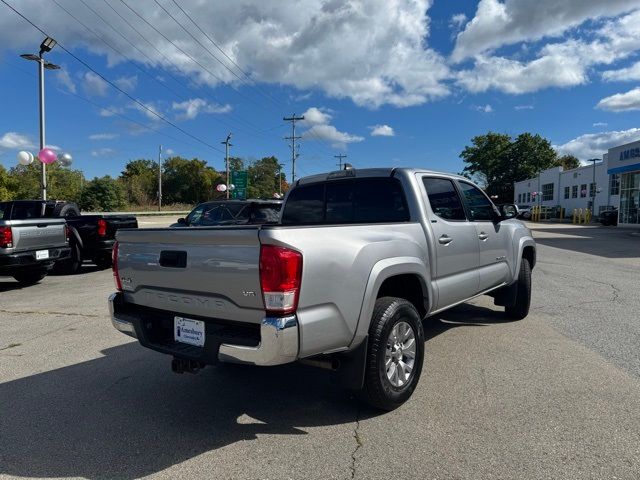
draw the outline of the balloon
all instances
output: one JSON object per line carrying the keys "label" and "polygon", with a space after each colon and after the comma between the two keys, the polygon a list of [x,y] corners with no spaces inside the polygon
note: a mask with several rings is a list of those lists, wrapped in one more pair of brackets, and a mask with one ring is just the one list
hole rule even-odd
{"label": "balloon", "polygon": [[236,188],[234,184],[230,184],[228,188],[229,188],[230,191],[236,190],[234,189]]}
{"label": "balloon", "polygon": [[34,157],[32,153],[25,151],[20,151],[17,156],[18,162],[22,165],[27,165],[31,164],[34,160]]}
{"label": "balloon", "polygon": [[225,192],[227,189],[226,185],[222,184],[219,184],[216,188],[217,191],[221,192]]}
{"label": "balloon", "polygon": [[57,156],[57,159],[59,163],[63,166],[67,167],[71,165],[73,160],[72,156],[68,153],[62,153]]}
{"label": "balloon", "polygon": [[54,151],[48,148],[43,148],[38,154],[38,158],[42,163],[47,164],[51,164],[55,162],[57,158],[57,157]]}

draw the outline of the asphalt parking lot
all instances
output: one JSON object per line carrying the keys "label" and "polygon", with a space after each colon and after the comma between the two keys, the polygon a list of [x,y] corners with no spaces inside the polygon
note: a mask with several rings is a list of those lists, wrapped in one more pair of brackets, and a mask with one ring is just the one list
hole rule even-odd
{"label": "asphalt parking lot", "polygon": [[[229,365],[206,369],[196,376],[171,374],[169,357],[144,349],[112,328],[107,316],[106,296],[114,290],[111,273],[88,265],[77,276],[49,276],[38,285],[21,289],[12,279],[0,278],[0,478],[28,477],[109,479],[113,478],[328,479],[416,478],[583,479],[640,479],[640,237],[612,228],[538,224],[533,232],[539,244],[531,313],[524,321],[509,322],[487,296],[425,321],[426,345],[425,370],[412,400],[394,412],[382,414],[364,407],[331,383],[328,372],[298,365],[262,369]],[[166,219],[153,219],[141,225],[161,226]]]}

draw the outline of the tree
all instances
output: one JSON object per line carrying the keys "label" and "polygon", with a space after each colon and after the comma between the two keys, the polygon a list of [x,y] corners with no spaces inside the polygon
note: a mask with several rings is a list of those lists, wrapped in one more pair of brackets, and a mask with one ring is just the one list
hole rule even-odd
{"label": "tree", "polygon": [[548,140],[537,134],[523,133],[513,141],[509,135],[490,132],[488,134],[475,137],[471,140],[474,145],[465,147],[460,156],[466,164],[463,173],[469,174],[475,179],[484,180],[486,185],[485,189],[488,195],[497,195],[499,201],[510,201],[513,197],[513,183],[535,176],[540,171],[556,166],[558,161],[557,154]]}
{"label": "tree", "polygon": [[565,171],[573,169],[580,167],[580,162],[578,158],[574,156],[569,154],[565,154],[557,159],[558,166],[562,166]]}
{"label": "tree", "polygon": [[136,159],[128,162],[120,176],[120,180],[123,184],[127,201],[129,204],[140,205],[149,205],[153,203],[157,203],[158,175],[158,167],[157,162],[147,159]]}
{"label": "tree", "polygon": [[269,157],[265,157],[255,162],[247,168],[248,176],[247,198],[273,198],[273,195],[279,191],[279,180],[278,176],[279,168],[279,163],[276,157],[273,156]]}
{"label": "tree", "polygon": [[214,197],[215,186],[219,181],[222,176],[212,168],[207,166],[206,161],[195,159],[190,160],[180,157],[172,157],[165,160],[163,165],[164,169],[163,178],[163,199],[168,203],[179,203],[196,204],[210,199]]}
{"label": "tree", "polygon": [[0,167],[0,201],[12,200],[15,196],[16,185],[13,178],[1,164]]}
{"label": "tree", "polygon": [[123,209],[126,205],[125,196],[121,183],[109,176],[105,176],[100,178],[95,178],[87,184],[82,193],[79,204],[81,209],[87,211],[115,211]]}
{"label": "tree", "polygon": [[[47,165],[47,195],[49,199],[64,200],[78,202],[80,198],[81,190],[84,179],[83,175],[81,171],[62,166],[57,162]],[[37,160],[29,165],[18,165],[10,169],[10,174],[15,184],[15,199],[36,199],[41,197],[41,165]]]}

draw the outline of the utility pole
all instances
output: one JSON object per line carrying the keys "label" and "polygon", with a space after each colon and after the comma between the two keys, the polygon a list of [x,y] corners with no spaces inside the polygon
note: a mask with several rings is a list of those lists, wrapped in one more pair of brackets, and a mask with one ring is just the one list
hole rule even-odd
{"label": "utility pole", "polygon": [[342,160],[345,158],[347,158],[347,155],[343,154],[338,154],[340,155],[334,155],[334,159],[335,158],[339,159],[339,164],[336,165],[339,167],[339,170],[342,170]]}
{"label": "utility pole", "polygon": [[279,194],[281,198],[282,196],[282,169],[284,165],[282,164],[278,164],[279,166],[278,179],[279,177]]}
{"label": "utility pole", "polygon": [[225,154],[226,176],[226,199],[229,199],[230,193],[229,187],[230,183],[230,179],[229,156],[229,147],[233,145],[229,142],[233,134],[229,133],[225,140],[220,143],[225,145]]}
{"label": "utility pole", "polygon": [[297,158],[296,147],[295,143],[296,139],[300,139],[301,137],[295,135],[295,122],[303,120],[306,118],[304,116],[296,117],[295,113],[290,117],[284,117],[283,120],[286,121],[290,121],[292,124],[292,133],[290,137],[285,137],[286,140],[292,140],[291,146],[292,152],[292,183],[295,182],[295,163]]}
{"label": "utility pole", "polygon": [[162,145],[159,145],[158,164],[158,211],[162,210],[161,209],[162,201]]}

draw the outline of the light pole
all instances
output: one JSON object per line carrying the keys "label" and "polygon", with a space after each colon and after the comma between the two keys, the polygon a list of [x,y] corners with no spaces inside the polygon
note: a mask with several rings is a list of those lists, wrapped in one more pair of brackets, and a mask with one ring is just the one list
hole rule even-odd
{"label": "light pole", "polygon": [[229,199],[230,193],[229,184],[230,186],[230,181],[229,174],[230,176],[229,161],[229,147],[233,145],[229,142],[233,134],[229,133],[225,141],[220,142],[225,145],[225,154],[226,176],[226,199]]}
{"label": "light pole", "polygon": [[589,160],[593,162],[593,188],[591,189],[590,187],[591,199],[591,212],[592,218],[595,214],[595,207],[596,185],[596,161],[599,159],[594,158]]}
{"label": "light pole", "polygon": [[[52,38],[46,37],[40,46],[40,50],[38,55],[32,54],[22,54],[21,57],[28,60],[38,61],[39,65],[39,110],[40,150],[45,149],[45,110],[44,87],[44,69],[55,70],[61,67],[44,60],[43,54],[50,51],[58,43]],[[46,166],[44,162],[41,162],[42,176],[42,199],[47,200],[47,189]]]}
{"label": "light pole", "polygon": [[278,174],[279,180],[279,194],[281,198],[282,196],[282,169],[284,166],[284,165],[279,163],[279,170]]}
{"label": "light pole", "polygon": [[158,211],[161,211],[162,203],[162,145],[159,145],[158,162]]}

